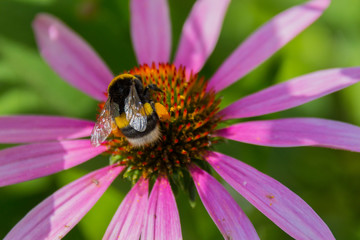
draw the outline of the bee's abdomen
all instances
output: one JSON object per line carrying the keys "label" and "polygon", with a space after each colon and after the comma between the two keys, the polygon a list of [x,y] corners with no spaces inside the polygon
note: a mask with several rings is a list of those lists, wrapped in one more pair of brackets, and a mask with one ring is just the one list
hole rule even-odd
{"label": "bee's abdomen", "polygon": [[154,112],[153,114],[149,116],[148,115],[146,131],[142,132],[137,131],[134,129],[129,125],[120,129],[122,133],[133,146],[137,147],[157,141],[160,137],[161,135],[157,116],[156,116]]}

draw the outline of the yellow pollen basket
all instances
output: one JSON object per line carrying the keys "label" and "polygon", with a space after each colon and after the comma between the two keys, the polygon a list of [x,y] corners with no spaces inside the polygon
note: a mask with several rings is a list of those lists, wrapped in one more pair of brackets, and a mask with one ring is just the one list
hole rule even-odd
{"label": "yellow pollen basket", "polygon": [[161,104],[159,103],[155,103],[155,109],[158,116],[161,122],[162,121],[166,121],[170,120],[170,116],[168,112],[165,107]]}

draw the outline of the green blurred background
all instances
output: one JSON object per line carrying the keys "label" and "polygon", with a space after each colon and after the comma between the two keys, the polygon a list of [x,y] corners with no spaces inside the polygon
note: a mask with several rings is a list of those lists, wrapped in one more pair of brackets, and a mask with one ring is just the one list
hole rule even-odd
{"label": "green blurred background", "polygon": [[[35,15],[40,12],[49,12],[60,18],[89,42],[103,58],[115,74],[136,66],[136,62],[131,43],[129,32],[129,2],[124,0],[0,0],[0,115],[37,114],[60,115],[94,120],[97,106],[97,102],[64,82],[46,65],[39,55],[31,28],[31,23]],[[219,146],[218,150],[236,157],[278,180],[291,189],[306,201],[328,225],[337,239],[360,239],[360,154],[336,150],[313,148],[287,148],[279,149],[248,145],[230,141]],[[331,5],[321,18],[261,66],[237,83],[231,88],[220,93],[225,97],[222,103],[225,106],[241,97],[290,78],[322,69],[337,67],[360,66],[360,0],[334,0]],[[219,41],[213,53],[200,74],[208,78],[212,75],[228,55],[255,29],[275,15],[291,6],[305,2],[296,0],[233,0],[228,10]],[[92,170],[109,163],[106,157],[100,156],[78,167],[50,176],[28,182],[6,187],[0,189],[0,240],[30,210],[49,195],[66,184]],[[360,83],[348,88],[297,108],[259,118],[266,119],[302,116],[328,118],[360,125]],[[130,188],[130,184],[118,178],[96,205],[64,239],[100,239],[122,199]],[[185,194],[179,194],[177,200],[184,239],[222,239],[221,235],[198,199],[194,210],[190,207]],[[281,230],[227,185],[226,186],[247,214],[254,225],[261,239],[291,239]],[[172,24],[173,40],[173,55],[179,40],[182,26],[194,2],[193,0],[169,0]]]}

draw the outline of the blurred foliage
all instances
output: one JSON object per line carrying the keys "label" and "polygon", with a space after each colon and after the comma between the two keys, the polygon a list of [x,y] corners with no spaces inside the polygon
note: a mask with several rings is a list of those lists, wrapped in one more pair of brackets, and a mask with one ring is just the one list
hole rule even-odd
{"label": "blurred foliage", "polygon": [[[39,56],[30,24],[38,12],[47,12],[53,14],[61,19],[88,41],[102,57],[115,74],[136,66],[136,60],[133,52],[129,31],[129,1],[115,0],[0,0],[0,115],[27,114],[42,114],[68,116],[94,120],[97,106],[96,101],[70,86],[56,75]],[[248,145],[230,141],[217,148],[221,151],[242,160],[283,183],[305,200],[321,217],[328,225],[337,239],[360,239],[360,154],[336,150],[312,148],[293,148],[279,149]],[[243,79],[221,93],[224,97],[223,107],[242,97],[271,85],[299,75],[326,68],[356,66],[360,65],[360,13],[360,0],[333,0],[332,4],[320,19],[267,61]],[[232,51],[255,29],[275,15],[291,6],[304,2],[297,0],[290,1],[280,0],[233,0],[228,10],[217,46],[200,74],[209,78]],[[0,189],[0,238],[4,237],[9,230],[33,207],[59,188],[90,171],[107,164],[107,159],[100,156],[78,167],[50,176]],[[360,85],[357,84],[346,89],[293,109],[259,118],[266,119],[302,116],[328,118],[360,125]],[[64,239],[100,239],[122,199],[130,188],[130,184],[118,179],[80,223]],[[184,239],[221,239],[221,235],[208,215],[198,198],[194,209],[189,206],[185,194],[180,193],[177,199]],[[262,239],[292,239],[227,185],[226,186],[250,218]],[[173,56],[176,49],[183,24],[195,0],[170,1],[173,38]]]}

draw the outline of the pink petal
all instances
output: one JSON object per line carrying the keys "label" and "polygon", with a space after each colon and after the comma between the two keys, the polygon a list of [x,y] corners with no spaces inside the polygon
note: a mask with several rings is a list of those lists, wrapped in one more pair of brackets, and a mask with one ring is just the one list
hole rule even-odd
{"label": "pink petal", "polygon": [[212,52],[217,42],[225,14],[230,1],[228,0],[202,0],[195,3],[190,14],[183,27],[180,43],[174,63],[178,67],[181,65],[185,66],[189,72],[191,71],[195,73],[199,72]]}
{"label": "pink petal", "polygon": [[0,119],[0,143],[20,143],[41,141],[50,140],[55,140],[79,138],[83,137],[90,136],[94,123],[90,121],[62,117],[44,116],[2,116]]}
{"label": "pink petal", "polygon": [[194,180],[196,188],[205,207],[225,239],[259,239],[255,229],[248,218],[235,201],[222,185],[210,175],[197,167],[189,169]]}
{"label": "pink petal", "polygon": [[29,212],[8,234],[5,238],[5,240],[19,239],[62,239],[81,219],[92,207],[98,200],[124,167],[109,166],[93,172],[65,186],[46,199]]}
{"label": "pink petal", "polygon": [[220,114],[224,115],[224,120],[228,119],[249,117],[258,116],[283,110],[298,106],[344,88],[360,81],[360,67],[355,68],[333,69],[320,71],[298,77],[283,83],[278,84],[239,100],[222,110]]}
{"label": "pink petal", "polygon": [[143,221],[145,214],[147,210],[148,202],[148,180],[140,179],[123,200],[106,231],[103,240],[108,239],[140,239],[140,236],[143,225]]}
{"label": "pink petal", "polygon": [[168,179],[164,177],[159,177],[155,183],[150,196],[149,201],[148,209],[144,227],[142,233],[142,239],[151,240],[178,240],[182,239],[181,229],[179,217],[175,199],[170,186]]}
{"label": "pink petal", "polygon": [[131,30],[132,40],[137,58],[139,64],[152,64],[154,61],[156,64],[161,62],[165,63],[169,61],[171,49],[171,28],[169,12],[167,0],[131,0],[130,4],[131,12]]}
{"label": "pink petal", "polygon": [[271,20],[260,28],[235,50],[231,56],[225,61],[215,74],[209,81],[208,89],[213,89],[216,91],[220,91],[245,75],[262,63],[316,20],[328,6],[331,0],[312,0],[302,5],[296,6],[285,11],[276,16]]}
{"label": "pink petal", "polygon": [[70,140],[68,141],[63,141],[31,144],[13,147],[6,149],[0,151],[0,186],[8,185],[34,179],[52,174],[76,166],[98,155],[106,150],[105,146],[93,148],[89,140]]}
{"label": "pink petal", "polygon": [[325,240],[335,239],[327,226],[315,212],[298,196],[283,185],[270,177],[239,161],[228,156],[218,153],[212,153],[207,158],[208,161],[217,172],[223,178],[244,197],[272,221],[293,238],[298,239],[327,239]]}
{"label": "pink petal", "polygon": [[98,100],[103,101],[107,100],[104,93],[113,77],[111,72],[100,58],[90,46],[78,35],[70,29],[63,23],[49,14],[38,14],[33,23],[33,28],[35,33],[38,46],[43,57],[52,68],[65,80],[75,87]]}
{"label": "pink petal", "polygon": [[360,152],[360,127],[345,123],[330,120],[313,118],[292,118],[290,119],[269,120],[261,121],[255,121],[240,123],[217,131],[217,135],[226,138],[241,142],[265,146],[284,147],[309,146],[316,146],[341,149]]}

